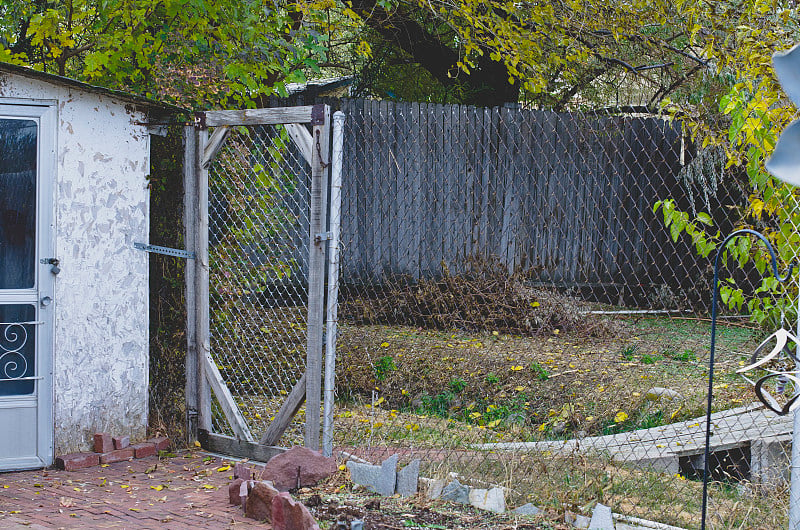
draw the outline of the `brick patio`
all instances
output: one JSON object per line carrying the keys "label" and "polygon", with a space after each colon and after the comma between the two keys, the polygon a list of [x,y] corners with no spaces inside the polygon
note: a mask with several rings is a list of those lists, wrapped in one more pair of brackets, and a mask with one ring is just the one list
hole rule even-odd
{"label": "brick patio", "polygon": [[232,479],[233,468],[225,469],[227,462],[200,452],[186,452],[173,457],[160,459],[153,457],[116,463],[69,472],[52,469],[0,474],[0,528],[179,528],[217,528],[248,527],[271,528],[243,516],[240,508],[228,505],[227,486]]}

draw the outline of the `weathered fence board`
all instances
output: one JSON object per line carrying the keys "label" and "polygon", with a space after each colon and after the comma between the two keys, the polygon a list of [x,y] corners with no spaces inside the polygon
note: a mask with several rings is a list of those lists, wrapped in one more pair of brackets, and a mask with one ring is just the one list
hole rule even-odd
{"label": "weathered fence board", "polygon": [[680,284],[691,272],[681,260],[691,249],[671,241],[661,219],[651,211],[655,201],[686,193],[677,178],[681,165],[681,125],[653,118],[628,118],[501,108],[479,109],[467,106],[363,100],[325,100],[346,113],[341,276],[342,283],[380,284],[393,275],[403,274],[415,279],[440,275],[444,263],[452,273],[463,269],[465,258],[472,254],[497,255],[509,268],[530,271],[533,280],[564,286],[599,288],[634,297],[638,284]]}

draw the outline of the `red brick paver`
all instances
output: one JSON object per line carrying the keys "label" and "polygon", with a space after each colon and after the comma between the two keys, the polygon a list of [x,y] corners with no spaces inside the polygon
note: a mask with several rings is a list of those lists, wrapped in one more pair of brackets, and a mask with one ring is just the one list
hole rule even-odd
{"label": "red brick paver", "polygon": [[0,528],[115,528],[119,529],[164,528],[271,528],[244,517],[240,508],[229,505],[227,486],[232,481],[233,470],[225,461],[199,453],[187,453],[168,458],[151,457],[68,472],[54,469],[0,474]]}

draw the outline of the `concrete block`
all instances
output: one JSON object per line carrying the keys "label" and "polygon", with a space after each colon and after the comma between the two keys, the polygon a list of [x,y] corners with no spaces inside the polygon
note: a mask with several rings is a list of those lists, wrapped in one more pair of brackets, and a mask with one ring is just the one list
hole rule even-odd
{"label": "concrete block", "polygon": [[752,440],[750,447],[750,479],[753,484],[767,491],[776,489],[789,483],[791,452],[791,443],[774,440]]}
{"label": "concrete block", "polygon": [[403,496],[408,496],[416,494],[418,487],[420,460],[418,459],[414,459],[406,466],[398,471],[397,470],[396,488],[395,492]]}
{"label": "concrete block", "polygon": [[590,518],[582,515],[567,511],[565,514],[565,522],[572,525],[573,527],[585,530],[589,528],[589,525],[591,521]]}
{"label": "concrete block", "polygon": [[592,517],[589,524],[589,530],[615,530],[614,522],[613,521],[611,508],[599,503],[593,509]]}
{"label": "concrete block", "polygon": [[446,486],[442,490],[440,497],[441,499],[464,504],[470,504],[470,499],[469,495],[470,491],[469,487],[460,483],[456,478]]}
{"label": "concrete block", "polygon": [[476,508],[497,513],[504,513],[506,509],[505,504],[504,492],[503,488],[497,487],[489,489],[470,488],[468,495],[469,503]]}
{"label": "concrete block", "polygon": [[447,483],[444,479],[434,479],[423,477],[419,477],[419,483],[420,489],[425,497],[432,500],[436,499],[440,497],[443,489]]}
{"label": "concrete block", "polygon": [[542,511],[537,507],[531,503],[527,503],[514,509],[513,513],[520,515],[524,515],[531,516],[536,515]]}
{"label": "concrete block", "polygon": [[366,486],[369,490],[384,496],[389,496],[394,495],[397,478],[397,464],[399,457],[395,454],[388,458],[379,466],[348,461],[346,465],[351,475],[351,479],[354,483]]}

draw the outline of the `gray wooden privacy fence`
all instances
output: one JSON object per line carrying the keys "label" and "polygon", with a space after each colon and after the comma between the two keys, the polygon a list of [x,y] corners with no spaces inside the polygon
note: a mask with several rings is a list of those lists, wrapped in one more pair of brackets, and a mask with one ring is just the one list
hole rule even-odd
{"label": "gray wooden privacy fence", "polygon": [[[683,242],[673,243],[659,213],[652,212],[656,200],[674,198],[686,208],[688,193],[679,176],[682,165],[691,159],[692,150],[683,143],[680,123],[646,117],[616,117],[505,108],[485,109],[465,106],[353,99],[323,100],[346,114],[342,201],[342,284],[379,285],[401,274],[413,279],[436,277],[446,269],[457,274],[471,255],[496,256],[511,270],[526,270],[533,281],[563,287],[574,287],[600,301],[669,305],[675,301],[654,300],[673,297],[684,288],[694,287],[706,264]],[[274,105],[285,105],[287,100],[275,100]]]}

